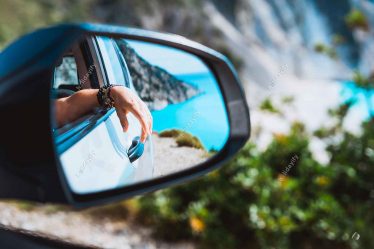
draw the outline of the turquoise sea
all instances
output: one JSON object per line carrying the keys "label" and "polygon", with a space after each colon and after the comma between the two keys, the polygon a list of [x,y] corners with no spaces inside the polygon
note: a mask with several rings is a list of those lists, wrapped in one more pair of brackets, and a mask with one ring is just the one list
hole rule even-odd
{"label": "turquoise sea", "polygon": [[153,130],[159,132],[170,129],[178,129],[186,131],[199,138],[206,150],[220,150],[226,143],[229,133],[229,124],[223,100],[217,83],[214,76],[210,73],[194,73],[196,74],[180,75],[176,75],[177,78],[197,87],[201,93],[198,95],[184,102],[176,104],[171,104],[162,110],[152,111],[154,122]]}

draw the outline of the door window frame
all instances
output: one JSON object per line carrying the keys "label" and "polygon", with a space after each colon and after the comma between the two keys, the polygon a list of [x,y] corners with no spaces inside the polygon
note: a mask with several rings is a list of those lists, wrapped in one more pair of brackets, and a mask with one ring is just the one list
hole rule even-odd
{"label": "door window frame", "polygon": [[[58,153],[63,153],[88,134],[99,125],[104,122],[115,112],[114,108],[107,110],[99,107],[92,113],[86,115],[73,122],[70,123],[60,128],[56,129],[55,141]],[[82,50],[82,46],[80,46],[86,65],[87,71],[90,65],[94,65],[95,70],[88,76],[92,77],[91,82],[91,88],[96,89],[100,87],[109,85],[109,79],[107,67],[113,65],[106,65],[103,56],[103,48],[99,44],[95,35],[85,40],[86,44],[84,50]],[[130,88],[131,84],[131,79],[126,62],[117,45],[113,38],[109,38],[118,59],[125,82],[124,86]],[[93,82],[95,83],[93,87]]]}
{"label": "door window frame", "polygon": [[[126,62],[119,50],[118,46],[114,40],[114,38],[106,37],[104,37],[110,39],[111,45],[112,46],[114,50],[120,66],[123,76],[125,82],[124,82],[123,86],[130,88],[131,84],[130,83],[131,79]],[[94,39],[95,39],[96,47],[99,56],[101,66],[104,70],[102,71],[104,72],[106,81],[105,84],[107,86],[110,84],[120,84],[117,82],[110,82],[109,78],[109,72],[105,69],[109,66],[112,67],[111,63],[110,62],[108,66],[105,62],[104,55],[103,55],[105,47],[102,47],[99,43],[98,38],[100,38],[100,36],[95,36]],[[115,76],[110,76],[113,77]]]}
{"label": "door window frame", "polygon": [[[59,128],[55,129],[55,142],[58,154],[61,154],[71,147],[103,122],[109,118],[109,116],[116,110],[113,108],[108,110],[98,107],[91,113],[81,117],[78,119]],[[97,89],[101,86],[105,85],[107,81],[105,72],[105,68],[100,59],[100,51],[95,42],[94,37],[88,37],[79,46],[83,55],[86,68],[88,70],[91,65],[94,65],[94,70],[89,74],[91,85],[91,89]]]}

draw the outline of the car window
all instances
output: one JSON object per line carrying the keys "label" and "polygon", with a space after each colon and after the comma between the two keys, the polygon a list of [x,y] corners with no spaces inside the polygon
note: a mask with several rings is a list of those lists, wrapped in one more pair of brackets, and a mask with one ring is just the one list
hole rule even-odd
{"label": "car window", "polygon": [[[97,87],[102,80],[98,76],[98,72],[101,72],[97,62],[93,59],[96,58],[96,54],[93,49],[89,46],[88,39],[78,44],[75,44],[61,59],[55,68],[53,82],[53,95],[55,99],[68,97],[83,89],[88,89]],[[86,113],[79,118],[55,129],[56,141],[62,142],[67,140],[71,137],[84,129],[91,124],[96,122],[97,118],[100,118],[99,110],[94,109],[91,113]]]}
{"label": "car window", "polygon": [[129,86],[129,79],[126,72],[126,68],[123,60],[121,60],[115,46],[116,45],[112,39],[107,37],[97,37],[97,42],[100,49],[102,60],[105,65],[105,69],[108,79],[109,84],[115,84],[120,85]]}
{"label": "car window", "polygon": [[69,85],[78,86],[79,84],[78,73],[77,68],[77,64],[74,56],[64,56],[61,61],[61,64],[59,65],[55,68],[53,88],[57,89],[59,86],[64,85]]}

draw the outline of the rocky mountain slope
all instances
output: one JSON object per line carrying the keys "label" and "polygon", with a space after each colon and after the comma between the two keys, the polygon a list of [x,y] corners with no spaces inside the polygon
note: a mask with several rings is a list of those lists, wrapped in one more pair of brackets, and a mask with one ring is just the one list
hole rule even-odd
{"label": "rocky mountain slope", "polygon": [[[216,49],[228,56],[239,70],[242,81],[247,92],[253,95],[248,99],[252,105],[260,102],[266,94],[264,90],[277,83],[280,75],[290,75],[298,79],[349,79],[351,70],[356,68],[368,75],[374,66],[374,34],[373,30],[352,32],[346,25],[345,17],[353,8],[363,12],[370,22],[374,24],[374,4],[373,0],[243,0],[159,0],[149,1],[127,0],[120,1],[100,0],[65,1],[57,0],[51,5],[42,0],[26,2],[3,0],[0,18],[0,48],[21,34],[41,26],[68,21],[85,21],[118,24],[180,34]],[[342,35],[346,41],[338,48],[338,55],[343,61],[335,61],[314,52],[315,43],[332,44],[335,35]],[[32,11],[22,12],[27,9]]]}
{"label": "rocky mountain slope", "polygon": [[[346,79],[350,78],[351,69],[358,68],[368,75],[374,66],[374,60],[372,56],[374,49],[374,32],[352,32],[346,24],[345,18],[351,9],[359,9],[368,17],[369,21],[374,22],[374,2],[370,0],[333,0],[329,1],[319,0],[219,0],[193,1],[181,0],[175,1],[161,0],[144,3],[135,1],[120,1],[110,2],[102,0],[95,0],[97,4],[92,7],[91,14],[100,21],[117,23],[180,34],[203,43],[224,53],[233,61],[239,72],[246,91],[252,93],[249,99],[251,105],[257,105],[266,96],[268,91],[264,91],[276,83],[281,75],[289,75],[297,79],[314,79],[318,80],[335,79]],[[314,46],[318,43],[323,43],[329,45],[333,42],[335,35],[343,36],[345,42],[337,48],[338,56],[343,60],[334,60],[314,52]]]}
{"label": "rocky mountain slope", "polygon": [[195,87],[187,83],[177,79],[177,78],[165,70],[157,66],[152,65],[136,53],[136,51],[123,40],[117,40],[118,45],[127,62],[134,86],[142,100],[153,110],[159,110],[165,107],[169,104],[176,104],[185,101],[199,93],[199,90]]}

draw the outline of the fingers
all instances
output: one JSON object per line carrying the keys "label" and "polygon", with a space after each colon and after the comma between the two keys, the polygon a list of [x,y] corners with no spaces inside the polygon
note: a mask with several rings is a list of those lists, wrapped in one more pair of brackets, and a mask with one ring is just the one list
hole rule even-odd
{"label": "fingers", "polygon": [[140,139],[142,143],[144,143],[148,135],[148,133],[143,129],[142,128],[141,137]]}
{"label": "fingers", "polygon": [[140,122],[142,127],[142,134],[146,133],[145,134],[145,138],[141,141],[144,142],[147,136],[152,134],[152,117],[150,112],[148,108],[144,102],[137,96],[136,95],[136,100],[134,104],[133,106],[132,104],[133,113]]}
{"label": "fingers", "polygon": [[144,113],[145,113],[147,119],[148,129],[148,134],[151,135],[152,133],[153,119],[151,114],[148,108],[144,102],[142,102],[143,112]]}
{"label": "fingers", "polygon": [[118,116],[122,127],[124,132],[128,132],[127,131],[129,127],[129,123],[127,118],[126,113],[120,110],[117,110],[117,116]]}
{"label": "fingers", "polygon": [[[131,111],[141,124],[141,142],[143,142],[144,143],[148,135],[149,134],[147,125],[146,124],[145,118],[143,118],[143,115],[138,111],[134,111],[136,110],[132,111]],[[124,110],[117,110],[117,116],[118,116],[122,127],[124,132],[127,132],[129,127],[129,122],[126,114]]]}
{"label": "fingers", "polygon": [[127,131],[129,124],[126,114],[130,112],[137,118],[140,123],[142,128],[141,131],[141,141],[145,143],[147,136],[152,134],[152,130],[153,122],[152,116],[148,108],[144,102],[135,94],[129,89],[120,87],[116,88],[114,86],[113,93],[115,102],[115,106],[117,110],[117,114],[121,122],[121,124],[125,131]]}
{"label": "fingers", "polygon": [[142,128],[141,139],[142,142],[146,142],[145,141],[147,137],[150,133],[149,132],[149,128],[146,113],[138,109],[135,109],[133,113],[137,119],[138,119],[141,124]]}

